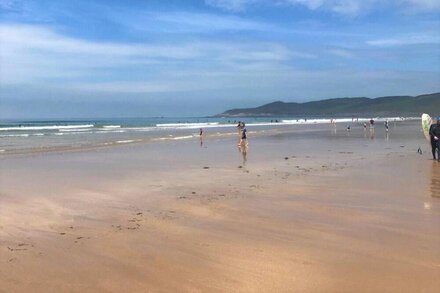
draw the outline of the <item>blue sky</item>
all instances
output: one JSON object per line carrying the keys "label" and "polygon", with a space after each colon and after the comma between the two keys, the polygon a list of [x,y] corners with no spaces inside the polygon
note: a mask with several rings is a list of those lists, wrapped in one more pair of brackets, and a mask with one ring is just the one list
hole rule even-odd
{"label": "blue sky", "polygon": [[277,100],[301,102],[326,98],[353,96],[415,95],[440,91],[440,0],[212,0],[88,1],[0,0],[0,114],[2,118],[75,117],[193,116],[216,114],[230,108],[255,106]]}

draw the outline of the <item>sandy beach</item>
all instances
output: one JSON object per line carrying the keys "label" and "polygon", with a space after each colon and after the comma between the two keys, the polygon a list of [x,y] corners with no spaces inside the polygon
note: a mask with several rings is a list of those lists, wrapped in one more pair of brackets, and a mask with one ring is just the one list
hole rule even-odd
{"label": "sandy beach", "polygon": [[[148,142],[70,152],[32,153],[0,156],[0,292],[438,292],[440,283],[440,164],[431,160],[429,148],[417,122],[400,122],[387,133],[379,126],[374,134],[358,125],[349,134],[341,125],[336,133],[329,124],[300,129],[255,133],[249,131],[250,146],[246,151],[238,149],[236,136],[215,137],[208,134],[202,145],[198,138],[179,141]],[[416,153],[420,145],[424,155]]]}

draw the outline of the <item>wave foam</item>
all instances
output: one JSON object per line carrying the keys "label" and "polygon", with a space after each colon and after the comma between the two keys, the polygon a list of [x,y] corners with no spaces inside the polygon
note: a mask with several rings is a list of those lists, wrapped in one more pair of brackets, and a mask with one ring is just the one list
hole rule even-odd
{"label": "wave foam", "polygon": [[30,135],[28,134],[8,134],[4,135],[0,135],[0,137],[27,137]]}
{"label": "wave foam", "polygon": [[156,127],[161,128],[171,128],[188,129],[204,127],[216,127],[220,125],[219,122],[209,122],[205,123],[172,123],[160,124],[156,124]]}
{"label": "wave foam", "polygon": [[94,127],[94,124],[86,124],[82,125],[57,125],[37,126],[22,126],[8,127],[0,128],[0,131],[14,131],[35,130],[56,130],[73,129],[90,128]]}

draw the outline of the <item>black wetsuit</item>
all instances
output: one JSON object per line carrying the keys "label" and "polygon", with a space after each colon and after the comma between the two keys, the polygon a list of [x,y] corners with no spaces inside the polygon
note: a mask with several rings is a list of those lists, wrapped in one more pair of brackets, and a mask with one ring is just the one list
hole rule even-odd
{"label": "black wetsuit", "polygon": [[[430,126],[429,134],[430,134],[432,150],[432,154],[435,161],[436,158],[436,148],[438,148],[440,147],[440,124],[434,124]],[[439,140],[435,140],[434,137],[435,135]],[[440,157],[436,159],[440,160]]]}

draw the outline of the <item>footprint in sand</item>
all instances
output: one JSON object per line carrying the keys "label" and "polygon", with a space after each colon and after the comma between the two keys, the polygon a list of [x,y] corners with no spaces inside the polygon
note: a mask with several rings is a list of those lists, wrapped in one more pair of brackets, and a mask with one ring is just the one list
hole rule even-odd
{"label": "footprint in sand", "polygon": [[7,246],[8,250],[12,252],[21,251],[26,251],[30,248],[35,246],[33,244],[21,243],[20,243],[15,246],[16,247],[12,246]]}
{"label": "footprint in sand", "polygon": [[11,257],[13,258],[8,259],[8,262],[13,262],[17,260],[17,258],[15,257]]}

